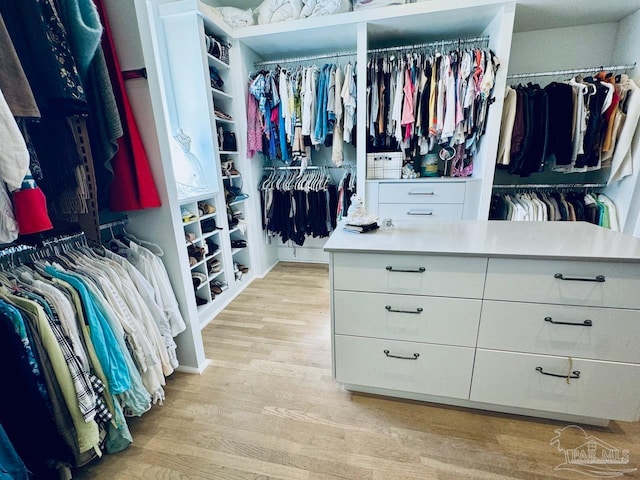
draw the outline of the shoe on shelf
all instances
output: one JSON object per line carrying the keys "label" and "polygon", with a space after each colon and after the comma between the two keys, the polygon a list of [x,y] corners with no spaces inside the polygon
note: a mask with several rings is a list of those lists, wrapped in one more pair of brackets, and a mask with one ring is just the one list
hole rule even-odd
{"label": "shoe on shelf", "polygon": [[227,186],[225,192],[225,196],[227,204],[240,201],[249,198],[249,194],[243,193],[239,187]]}
{"label": "shoe on shelf", "polygon": [[206,299],[204,299],[196,295],[196,302],[197,306],[201,306],[207,304],[208,302],[208,300]]}
{"label": "shoe on shelf", "polygon": [[209,273],[217,273],[221,271],[221,263],[217,259],[213,259],[213,260],[207,262],[207,266]]}
{"label": "shoe on shelf", "polygon": [[212,238],[213,237],[208,237],[205,241],[208,248],[208,255],[212,255],[219,250],[219,245],[214,242]]}
{"label": "shoe on shelf", "polygon": [[207,279],[206,275],[200,272],[193,272],[191,273],[194,290],[198,289]]}
{"label": "shoe on shelf", "polygon": [[247,242],[245,240],[239,239],[237,240],[233,239],[232,238],[231,243],[232,248],[244,248],[247,246]]}
{"label": "shoe on shelf", "polygon": [[204,247],[200,247],[193,245],[188,245],[187,249],[189,256],[195,258],[197,262],[203,260],[205,253],[205,249]]}
{"label": "shoe on shelf", "polygon": [[185,241],[190,244],[196,240],[196,234],[192,232],[185,232]]}
{"label": "shoe on shelf", "polygon": [[216,212],[216,210],[215,206],[205,202],[199,202],[198,204],[199,210],[200,208],[203,212],[203,216],[204,215],[212,214]]}
{"label": "shoe on shelf", "polygon": [[222,230],[222,228],[221,227],[217,227],[216,223],[215,218],[206,218],[208,219],[202,221],[201,224],[201,228],[203,232],[207,233],[212,232],[215,230]]}
{"label": "shoe on shelf", "polygon": [[210,282],[210,288],[211,292],[217,294],[221,294],[224,290],[228,289],[228,286],[224,283],[220,281],[216,280]]}
{"label": "shoe on shelf", "polygon": [[181,215],[183,223],[186,223],[197,220],[197,216],[187,209],[188,208],[183,207],[181,209]]}
{"label": "shoe on shelf", "polygon": [[248,273],[249,269],[248,267],[238,263],[234,263],[234,272],[238,271],[243,274],[246,273]]}

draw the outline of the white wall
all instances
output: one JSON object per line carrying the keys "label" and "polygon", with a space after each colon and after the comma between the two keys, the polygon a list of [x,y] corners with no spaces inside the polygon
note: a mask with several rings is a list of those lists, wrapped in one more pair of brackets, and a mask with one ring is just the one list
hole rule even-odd
{"label": "white wall", "polygon": [[585,26],[560,28],[514,33],[509,64],[509,74],[524,73],[608,65],[613,61],[613,54],[618,27],[618,23],[613,22]]}

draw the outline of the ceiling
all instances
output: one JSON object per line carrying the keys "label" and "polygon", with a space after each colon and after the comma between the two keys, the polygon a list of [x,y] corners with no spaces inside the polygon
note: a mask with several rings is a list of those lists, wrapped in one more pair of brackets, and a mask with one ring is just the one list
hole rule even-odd
{"label": "ceiling", "polygon": [[[516,13],[514,31],[519,32],[610,22],[616,22],[640,9],[640,0],[516,0],[518,5]],[[249,8],[256,8],[263,0],[202,0],[206,3],[215,6],[221,6],[226,5],[244,9]]]}

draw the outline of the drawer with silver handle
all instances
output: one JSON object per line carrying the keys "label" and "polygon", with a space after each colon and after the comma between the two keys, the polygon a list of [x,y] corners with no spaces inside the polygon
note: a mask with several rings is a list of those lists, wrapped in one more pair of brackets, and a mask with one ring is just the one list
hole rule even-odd
{"label": "drawer with silver handle", "polygon": [[378,192],[379,196],[379,203],[390,203],[425,204],[434,203],[438,204],[457,203],[464,203],[465,191],[466,187],[464,182],[408,182],[387,183],[380,183]]}
{"label": "drawer with silver handle", "polygon": [[554,355],[564,355],[585,358],[636,363],[640,363],[640,311],[636,310],[511,302],[484,300],[482,307],[482,312],[478,337],[478,347],[491,349]]}
{"label": "drawer with silver handle", "polygon": [[470,400],[492,404],[512,406],[527,409],[625,421],[638,421],[637,399],[640,395],[640,365],[634,364],[609,362],[566,357],[537,355],[479,349],[476,354]]}
{"label": "drawer with silver handle", "polygon": [[394,220],[408,220],[429,221],[433,222],[438,221],[462,220],[463,216],[463,204],[411,204],[409,203],[395,204],[380,203],[378,206],[378,213],[381,218],[390,218]]}
{"label": "drawer with silver handle", "polygon": [[434,345],[338,335],[334,336],[336,380],[341,383],[456,398],[468,399],[475,348]]}
{"label": "drawer with silver handle", "polygon": [[334,289],[356,291],[411,294],[467,298],[482,298],[487,259],[482,257],[449,257],[445,256],[359,253],[333,253],[333,269]]}
{"label": "drawer with silver handle", "polygon": [[485,293],[487,299],[586,306],[595,306],[640,309],[640,264],[632,264],[605,262],[493,258],[489,260]]}
{"label": "drawer with silver handle", "polygon": [[335,317],[334,332],[338,334],[412,341],[448,345],[475,347],[482,300],[422,296],[336,291],[334,295],[334,307]]}

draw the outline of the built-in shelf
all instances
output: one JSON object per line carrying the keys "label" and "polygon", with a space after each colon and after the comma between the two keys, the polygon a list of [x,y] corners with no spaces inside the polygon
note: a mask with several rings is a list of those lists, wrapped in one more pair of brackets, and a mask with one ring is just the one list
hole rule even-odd
{"label": "built-in shelf", "polygon": [[218,214],[216,213],[212,213],[210,214],[206,214],[198,218],[201,220],[206,220],[206,219],[215,217]]}
{"label": "built-in shelf", "polygon": [[190,266],[191,271],[192,270],[204,264],[205,262],[205,260],[203,259],[194,264],[195,265]]}
{"label": "built-in shelf", "polygon": [[221,231],[219,230],[213,230],[215,231],[207,232],[203,233],[203,239],[206,239],[215,235],[219,233]]}
{"label": "built-in shelf", "polygon": [[233,98],[230,94],[214,88],[211,88],[214,98],[220,98],[232,100]]}
{"label": "built-in shelf", "polygon": [[219,154],[223,155],[227,155],[232,154],[237,155],[238,153],[238,151],[226,151],[222,150],[224,151],[219,151]]}
{"label": "built-in shelf", "polygon": [[214,118],[217,123],[222,123],[231,125],[236,123],[232,120],[229,120],[219,117],[215,116]]}
{"label": "built-in shelf", "polygon": [[221,69],[225,70],[230,68],[229,65],[210,54],[207,54],[208,63],[209,65],[218,68],[216,69]]}

